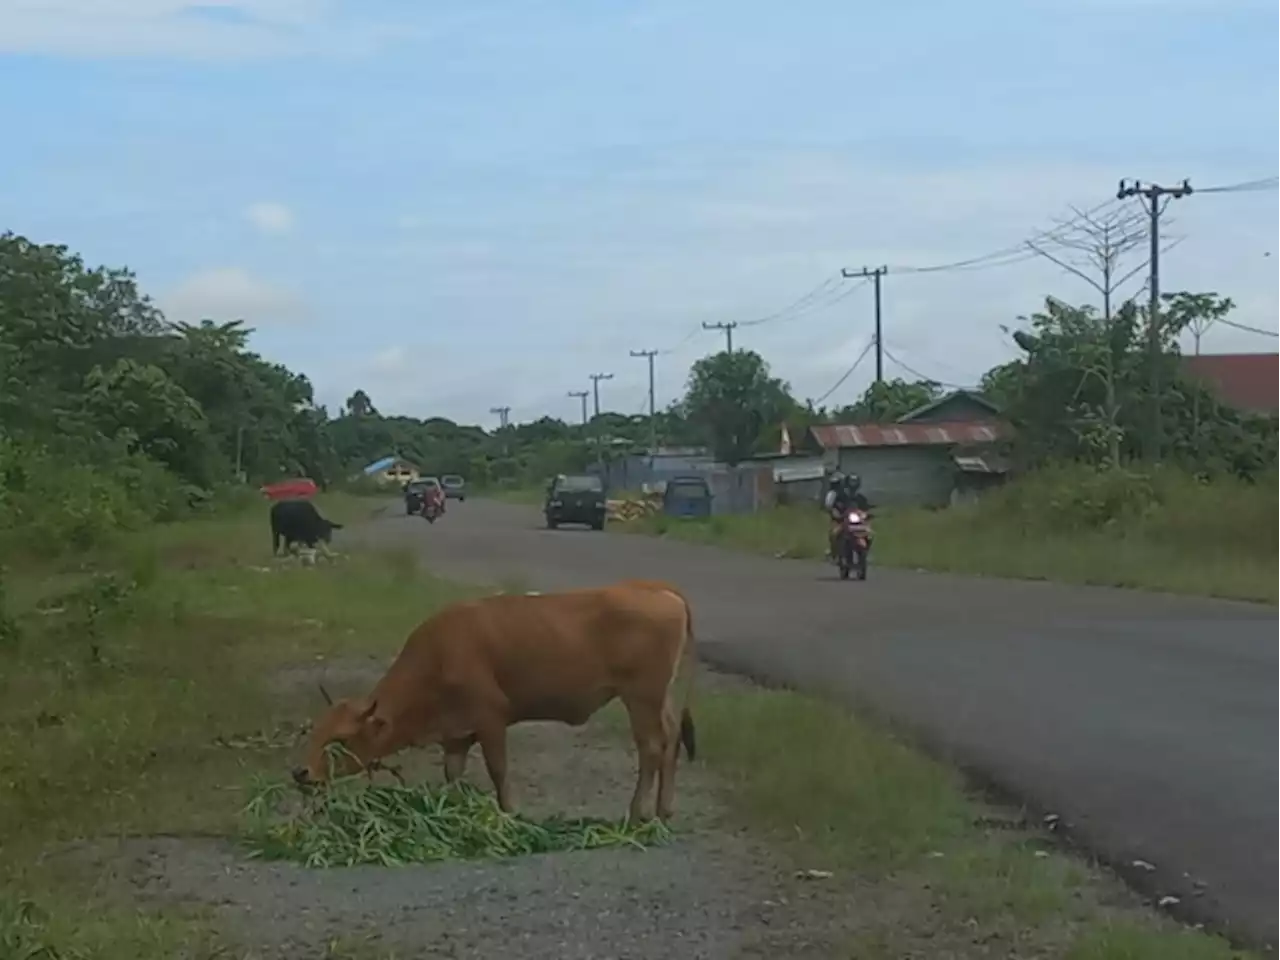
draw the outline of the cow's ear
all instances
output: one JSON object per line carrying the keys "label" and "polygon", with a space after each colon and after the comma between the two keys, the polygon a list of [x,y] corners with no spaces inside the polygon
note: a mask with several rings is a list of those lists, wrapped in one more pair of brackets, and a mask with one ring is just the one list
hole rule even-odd
{"label": "cow's ear", "polygon": [[377,701],[371,699],[365,708],[360,711],[357,718],[361,723],[369,720],[373,717],[377,707]]}
{"label": "cow's ear", "polygon": [[340,523],[330,522],[331,529],[342,529],[343,525]]}

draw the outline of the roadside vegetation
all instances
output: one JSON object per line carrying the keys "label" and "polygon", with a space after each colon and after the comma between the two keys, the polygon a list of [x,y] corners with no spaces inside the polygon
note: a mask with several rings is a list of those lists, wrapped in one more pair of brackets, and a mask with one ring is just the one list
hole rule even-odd
{"label": "roadside vegetation", "polygon": [[[974,504],[941,510],[903,509],[877,512],[872,564],[975,575],[1126,587],[1272,603],[1277,603],[1277,482],[1274,470],[1249,481],[1226,476],[1209,483],[1181,470],[1116,469],[1068,465],[1045,468],[988,494]],[[825,557],[828,520],[816,504],[806,503],[745,515],[683,521],[657,515],[615,525],[615,529],[726,546],[787,558],[810,559]]]}
{"label": "roadside vegetation", "polygon": [[[295,759],[305,720],[323,707],[312,672],[322,662],[372,656],[375,669],[394,655],[410,627],[438,606],[477,591],[431,578],[403,548],[352,554],[313,568],[268,559],[262,507],[141,529],[72,565],[56,557],[11,572],[6,584],[6,631],[0,650],[0,771],[0,954],[26,956],[147,960],[184,956],[251,957],[246,947],[197,907],[135,902],[111,851],[121,838],[155,835],[226,837],[263,846],[263,820],[244,815],[266,781],[279,781]],[[851,955],[888,958],[944,942],[959,956],[1027,955],[1116,960],[1220,960],[1239,955],[1211,936],[1187,931],[1134,905],[1117,883],[1057,851],[1032,823],[990,827],[991,811],[967,795],[957,774],[836,707],[790,692],[768,692],[710,676],[696,702],[703,766],[719,778],[730,815],[785,855],[826,876],[851,898],[875,898],[887,906],[851,934]],[[548,841],[543,835],[490,833],[471,824],[472,853],[519,851]],[[368,500],[331,495],[320,502],[325,513],[354,524],[371,512]],[[596,723],[624,751],[628,739],[622,712],[613,707]],[[308,837],[338,859],[345,855],[333,821]],[[338,946],[329,957],[391,957]],[[482,769],[472,767],[471,780],[487,790]]]}

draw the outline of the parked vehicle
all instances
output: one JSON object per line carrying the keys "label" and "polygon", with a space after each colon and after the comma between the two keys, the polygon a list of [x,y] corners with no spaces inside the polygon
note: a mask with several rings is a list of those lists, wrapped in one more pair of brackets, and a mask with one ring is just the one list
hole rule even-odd
{"label": "parked vehicle", "polygon": [[548,529],[555,529],[565,523],[586,525],[597,531],[604,528],[606,516],[606,497],[602,479],[593,475],[559,475],[552,480],[547,489],[544,505],[544,515]]}
{"label": "parked vehicle", "polygon": [[854,508],[843,517],[836,544],[836,559],[841,579],[848,579],[852,572],[858,580],[865,580],[867,576],[867,563],[871,540],[868,513]]}
{"label": "parked vehicle", "polygon": [[414,515],[422,512],[428,491],[441,489],[441,482],[436,477],[422,477],[406,484],[404,488],[404,495],[406,515]]}
{"label": "parked vehicle", "polygon": [[463,476],[453,474],[448,474],[441,477],[441,482],[444,492],[445,497],[449,499],[456,499],[462,502],[466,500],[465,483]]}
{"label": "parked vehicle", "polygon": [[663,511],[665,515],[682,518],[703,518],[711,516],[713,496],[706,478],[698,475],[675,476],[667,481],[663,494]]}

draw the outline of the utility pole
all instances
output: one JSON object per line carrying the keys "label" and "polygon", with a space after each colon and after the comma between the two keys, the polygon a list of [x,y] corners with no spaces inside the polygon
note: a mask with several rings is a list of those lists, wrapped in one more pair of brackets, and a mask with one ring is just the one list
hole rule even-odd
{"label": "utility pole", "polygon": [[567,395],[570,397],[577,398],[581,401],[581,410],[582,424],[585,426],[588,422],[588,414],[587,399],[591,392],[584,390],[580,391],[569,391]]}
{"label": "utility pole", "polygon": [[1150,410],[1151,423],[1148,441],[1148,458],[1157,462],[1162,455],[1163,433],[1160,397],[1160,352],[1159,300],[1160,294],[1159,261],[1160,251],[1159,221],[1162,210],[1161,199],[1166,196],[1175,199],[1190,195],[1194,191],[1187,178],[1179,186],[1167,187],[1152,183],[1144,184],[1140,181],[1121,179],[1116,194],[1117,199],[1142,197],[1149,216],[1150,265],[1148,335]]}
{"label": "utility pole", "polygon": [[593,416],[598,417],[600,413],[599,390],[599,382],[602,380],[612,380],[615,374],[609,373],[594,373],[589,375],[593,383]]}
{"label": "utility pole", "polygon": [[733,353],[733,331],[739,324],[735,321],[730,322],[725,322],[711,323],[703,322],[701,327],[705,330],[720,330],[724,332],[726,336],[726,352]]}
{"label": "utility pole", "polygon": [[496,406],[490,408],[490,413],[499,417],[499,428],[506,428],[509,424],[509,420],[510,406]]}
{"label": "utility pole", "polygon": [[842,277],[851,278],[859,277],[872,279],[874,288],[874,306],[875,382],[883,382],[882,304],[882,291],[881,282],[882,278],[888,271],[887,265],[871,269],[865,267],[858,271],[842,269]]}
{"label": "utility pole", "polygon": [[639,351],[630,351],[630,356],[637,358],[646,358],[648,367],[648,385],[650,436],[650,457],[653,457],[657,448],[657,436],[655,390],[655,368],[654,359],[659,351],[655,350],[641,350]]}

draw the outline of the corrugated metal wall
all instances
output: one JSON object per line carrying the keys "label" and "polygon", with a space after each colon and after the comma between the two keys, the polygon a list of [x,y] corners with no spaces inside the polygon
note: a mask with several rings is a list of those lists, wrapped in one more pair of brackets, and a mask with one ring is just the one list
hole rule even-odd
{"label": "corrugated metal wall", "polygon": [[955,467],[950,455],[950,449],[944,446],[932,447],[917,446],[913,447],[848,448],[838,451],[841,471],[857,473],[862,478],[862,489],[874,505],[901,505],[944,506],[949,503],[955,483]]}

